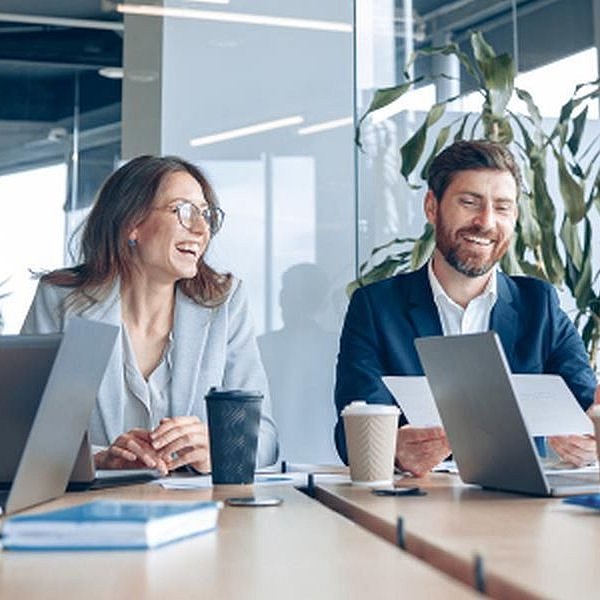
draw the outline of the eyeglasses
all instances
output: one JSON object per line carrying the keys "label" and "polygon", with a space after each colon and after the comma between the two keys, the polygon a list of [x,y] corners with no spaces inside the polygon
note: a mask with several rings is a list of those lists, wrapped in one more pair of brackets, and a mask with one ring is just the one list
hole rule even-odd
{"label": "eyeglasses", "polygon": [[177,214],[180,224],[189,231],[195,232],[207,225],[212,235],[216,234],[222,226],[225,214],[223,210],[218,207],[210,206],[201,209],[191,202],[186,200],[181,200],[173,207],[158,208],[155,210],[169,210]]}

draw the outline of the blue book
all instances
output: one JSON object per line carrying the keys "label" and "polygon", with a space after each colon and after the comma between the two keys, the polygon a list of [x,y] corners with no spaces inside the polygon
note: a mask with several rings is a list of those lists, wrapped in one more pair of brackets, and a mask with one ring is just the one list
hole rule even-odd
{"label": "blue book", "polygon": [[577,505],[598,510],[600,510],[600,494],[589,494],[585,495],[581,495],[569,497],[564,499],[563,502],[565,503]]}
{"label": "blue book", "polygon": [[203,502],[164,502],[101,500],[43,513],[15,516],[6,519],[2,532],[2,544],[6,549],[23,550],[113,550],[154,548],[177,540],[215,529],[221,503],[211,501]]}

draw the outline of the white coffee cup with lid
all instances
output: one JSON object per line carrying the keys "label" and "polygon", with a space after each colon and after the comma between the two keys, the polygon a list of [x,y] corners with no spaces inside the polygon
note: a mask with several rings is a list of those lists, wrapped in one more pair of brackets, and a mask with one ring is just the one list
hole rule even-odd
{"label": "white coffee cup with lid", "polygon": [[351,479],[354,484],[372,487],[387,485],[391,485],[393,481],[394,462],[399,414],[400,410],[396,406],[377,404],[369,404],[363,401],[354,401],[343,409],[341,413],[343,418]]}

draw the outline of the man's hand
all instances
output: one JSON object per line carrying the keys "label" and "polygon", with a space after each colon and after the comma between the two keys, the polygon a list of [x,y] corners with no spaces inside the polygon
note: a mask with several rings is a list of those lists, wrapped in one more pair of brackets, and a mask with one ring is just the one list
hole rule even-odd
{"label": "man's hand", "polygon": [[[547,438],[548,443],[564,462],[568,462],[578,467],[594,463],[597,459],[597,453],[596,440],[594,436],[587,435],[583,436],[579,435],[570,435],[568,436],[555,436]],[[596,389],[594,402],[587,411],[589,416],[591,409],[600,405],[600,384]]]}
{"label": "man's hand", "polygon": [[398,431],[396,445],[396,460],[403,469],[418,477],[422,477],[441,461],[450,455],[451,451],[444,430],[440,427],[418,428],[407,425],[403,425]]}
{"label": "man's hand", "polygon": [[563,461],[573,464],[576,467],[581,467],[596,462],[596,442],[594,437],[589,435],[569,435],[565,436],[553,436],[547,438],[548,443]]}
{"label": "man's hand", "polygon": [[151,442],[150,432],[142,429],[133,429],[119,436],[110,447],[95,454],[94,461],[96,468],[103,469],[128,469],[147,468],[156,469],[165,474],[169,473],[165,462],[153,448]]}
{"label": "man's hand", "polygon": [[182,416],[162,419],[158,427],[150,434],[152,447],[166,464],[169,471],[185,465],[190,465],[198,471],[207,472],[211,471],[209,448],[208,426],[195,416]]}

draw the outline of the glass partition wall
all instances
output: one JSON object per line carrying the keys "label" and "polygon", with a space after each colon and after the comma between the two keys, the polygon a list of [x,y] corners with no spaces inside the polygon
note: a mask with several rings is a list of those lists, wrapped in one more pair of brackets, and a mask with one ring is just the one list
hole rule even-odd
{"label": "glass partition wall", "polygon": [[[598,41],[600,37],[599,2],[583,0],[575,4],[565,1],[515,1],[509,2],[462,0],[447,2],[431,0],[377,0],[357,4],[366,13],[357,21],[358,35],[357,59],[358,115],[365,114],[375,89],[396,86],[415,78],[416,84],[395,103],[367,117],[361,128],[362,152],[358,153],[358,177],[359,219],[358,254],[361,261],[367,260],[372,249],[395,238],[417,237],[422,233],[424,224],[422,201],[425,191],[417,169],[410,178],[411,188],[400,174],[401,164],[399,149],[420,128],[426,114],[435,103],[460,95],[459,99],[449,104],[444,115],[428,136],[423,156],[428,157],[437,134],[443,127],[460,119],[469,111],[481,113],[483,98],[475,89],[475,82],[454,56],[418,54],[407,73],[405,68],[413,52],[454,43],[464,52],[472,56],[470,34],[479,30],[498,55],[507,52],[513,57],[517,72],[515,86],[530,91],[549,130],[554,124],[562,106],[571,96],[577,84],[593,81],[598,78]],[[590,141],[600,133],[598,122],[598,102],[592,102],[587,115],[586,140]],[[511,102],[509,109],[526,113],[526,104]]]}
{"label": "glass partition wall", "polygon": [[[120,161],[141,153],[178,154],[207,171],[226,213],[225,225],[209,251],[211,264],[246,281],[260,348],[269,377],[274,413],[281,432],[282,458],[294,462],[337,462],[332,437],[335,416],[332,395],[338,335],[347,303],[346,287],[374,247],[396,237],[420,235],[423,225],[421,202],[424,190],[413,190],[400,175],[399,150],[435,101],[469,90],[470,82],[453,59],[420,58],[413,64],[413,77],[443,72],[447,77],[423,81],[387,113],[370,116],[361,126],[361,151],[354,143],[354,124],[368,107],[375,89],[402,83],[404,66],[414,49],[454,42],[466,49],[470,29],[480,29],[498,52],[507,51],[518,58],[520,85],[532,91],[544,117],[553,117],[576,83],[598,77],[593,12],[597,2],[580,0],[576,11],[568,1],[517,1],[357,0],[353,3],[329,0],[283,3],[272,0],[228,0],[215,7],[207,2],[143,2],[101,3],[105,11],[82,24],[83,14],[57,25],[0,22],[0,77],[7,77],[6,37],[26,28],[29,41],[41,33],[50,53],[52,28],[71,29],[70,40],[93,40],[101,58],[40,60],[41,65],[13,73],[12,93],[0,95],[0,124],[4,141],[10,132],[11,145],[0,147],[0,308],[4,319],[4,333],[17,333],[36,284],[30,274],[75,261],[77,226],[88,210],[99,185]],[[476,96],[465,95],[443,119],[452,120],[480,102]],[[561,32],[549,31],[559,21]]]}

